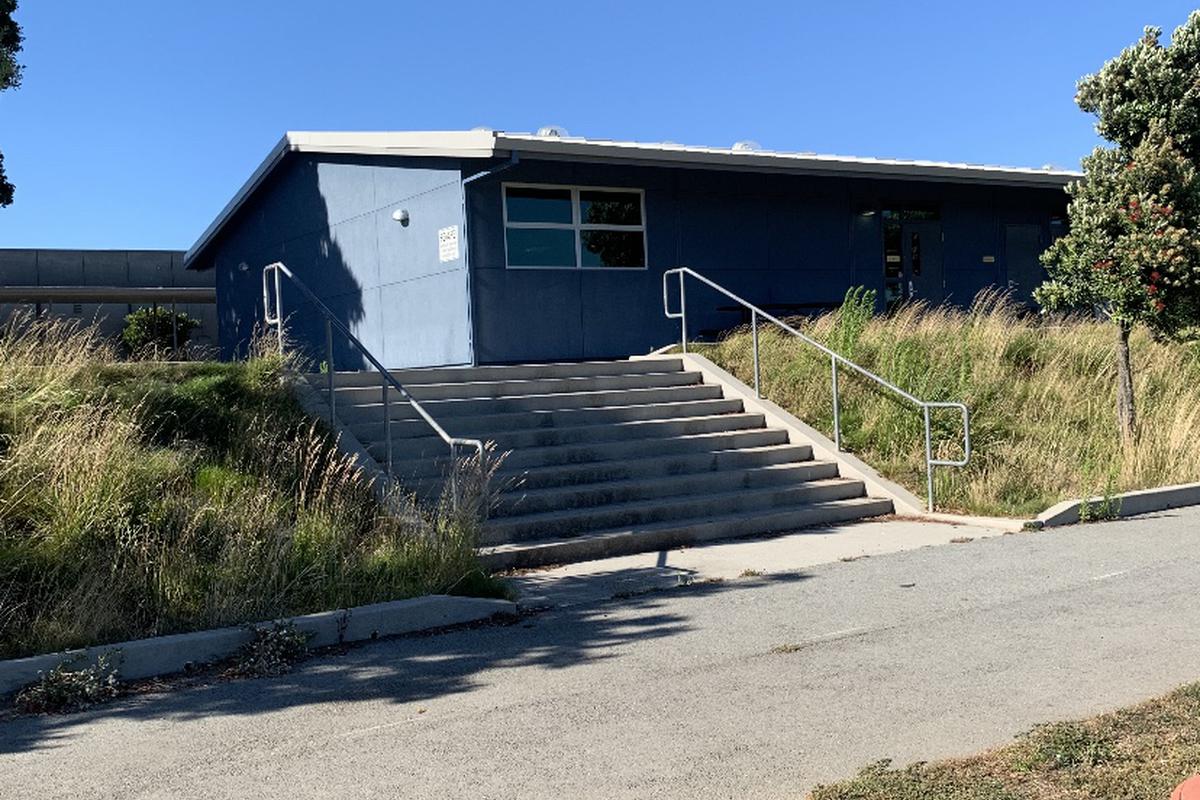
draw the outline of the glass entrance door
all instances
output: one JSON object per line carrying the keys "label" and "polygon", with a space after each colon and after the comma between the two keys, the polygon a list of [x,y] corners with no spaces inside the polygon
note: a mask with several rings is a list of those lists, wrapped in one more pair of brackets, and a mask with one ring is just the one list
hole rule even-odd
{"label": "glass entrance door", "polygon": [[908,208],[901,210],[886,210],[882,212],[883,224],[885,305],[889,308],[909,300],[923,300],[932,304],[940,303],[944,298],[944,284],[942,250],[942,231],[937,210]]}

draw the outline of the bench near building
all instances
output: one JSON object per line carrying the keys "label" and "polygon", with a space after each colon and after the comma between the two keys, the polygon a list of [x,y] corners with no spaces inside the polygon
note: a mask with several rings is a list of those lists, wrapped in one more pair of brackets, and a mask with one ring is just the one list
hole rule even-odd
{"label": "bench near building", "polygon": [[[547,128],[536,135],[499,132],[288,133],[184,257],[189,269],[215,272],[220,348],[227,359],[242,354],[263,317],[262,268],[281,260],[324,301],[387,368],[600,359],[647,352],[678,339],[678,322],[663,316],[663,271],[685,265],[778,316],[836,307],[847,288],[860,284],[877,290],[881,306],[908,299],[965,304],[987,286],[1009,287],[1025,298],[1044,276],[1037,257],[1063,228],[1067,199],[1063,188],[1078,172],[769,152],[746,143],[728,149],[581,139]],[[718,293],[696,284],[688,286],[689,333],[697,336],[742,324],[741,311]],[[290,335],[317,355],[326,344],[323,323],[290,283],[282,288]],[[338,370],[364,367],[358,352],[339,342],[335,350]]]}

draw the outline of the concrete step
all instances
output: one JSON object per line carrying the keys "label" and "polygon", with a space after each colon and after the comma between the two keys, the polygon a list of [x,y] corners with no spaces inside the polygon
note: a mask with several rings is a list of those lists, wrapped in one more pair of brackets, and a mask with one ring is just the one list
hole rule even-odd
{"label": "concrete step", "polygon": [[[583,391],[501,398],[481,398],[434,401],[422,401],[422,405],[441,424],[453,427],[455,417],[488,414],[504,414],[530,411],[593,408],[722,399],[723,394],[720,386],[701,384],[697,385],[604,391]],[[382,420],[382,402],[377,402],[349,406],[338,404],[337,409],[338,418],[346,425]],[[408,403],[390,403],[392,419],[414,419],[418,416]]]}
{"label": "concrete step", "polygon": [[[806,444],[786,444],[760,447],[665,456],[653,456],[630,460],[552,466],[496,476],[492,487],[496,492],[517,491],[531,491],[560,487],[583,487],[591,484],[628,480],[651,480],[671,476],[712,472],[811,461],[813,448]],[[439,475],[415,479],[407,485],[422,497],[437,496],[444,479]]]}
{"label": "concrete step", "polygon": [[[407,387],[411,396],[423,403],[427,401],[462,399],[507,398],[588,391],[616,391],[686,386],[702,384],[700,372],[675,372],[585,377],[548,378],[412,385]],[[336,402],[339,407],[382,403],[382,386],[368,386],[336,388]],[[404,402],[398,390],[389,388],[389,399],[393,402]]]}
{"label": "concrete step", "polygon": [[[676,358],[592,362],[446,367],[392,370],[391,374],[404,386],[440,383],[453,383],[504,380],[525,380],[537,378],[580,378],[610,375],[628,375],[682,371],[682,361]],[[381,378],[377,372],[335,372],[335,383],[337,387],[380,386]],[[308,378],[315,388],[324,388],[327,384],[327,375],[309,374]]]}
{"label": "concrete step", "polygon": [[481,545],[491,546],[540,538],[564,538],[593,531],[625,527],[640,527],[676,519],[763,512],[770,509],[812,503],[829,502],[860,497],[866,493],[862,481],[843,478],[829,478],[752,490],[746,489],[697,496],[661,498],[589,508],[561,510],[489,520],[483,532]]}
{"label": "concrete step", "polygon": [[[765,429],[699,434],[662,439],[648,439],[530,448],[509,452],[500,466],[499,476],[527,469],[614,460],[634,460],[651,455],[678,455],[688,453],[705,453],[787,443],[788,435],[785,430]],[[393,472],[398,479],[405,479],[440,476],[446,467],[443,462],[426,458],[393,460]]]}
{"label": "concrete step", "polygon": [[[494,434],[487,441],[494,442],[497,452],[520,451],[532,448],[668,437],[764,428],[765,419],[762,414],[739,413],[677,419],[650,420],[560,428],[523,430]],[[446,443],[439,437],[435,435],[404,439],[392,439],[393,460],[399,460],[440,456],[446,449]],[[359,440],[377,460],[386,459],[387,440],[365,441]]]}
{"label": "concrete step", "polygon": [[843,522],[891,513],[893,506],[890,499],[859,497],[850,499],[777,508],[764,513],[699,516],[649,525],[591,532],[583,535],[505,544],[481,548],[480,557],[485,567],[492,570],[532,567],[602,558],[631,553],[659,550],[708,541],[793,531],[809,527]]}
{"label": "concrete step", "polygon": [[741,489],[756,489],[838,477],[838,466],[832,461],[805,461],[755,467],[701,472],[646,479],[631,479],[608,481],[569,486],[528,490],[519,484],[501,494],[492,512],[493,519],[565,509],[591,508],[613,504],[661,498],[725,492]]}
{"label": "concrete step", "polygon": [[[664,357],[650,360],[417,369],[392,373],[451,435],[489,441],[503,458],[491,484],[498,500],[483,533],[482,559],[491,569],[530,566],[670,547],[713,539],[774,533],[888,513],[893,509],[891,500],[866,497],[863,481],[840,477],[837,462],[813,461],[810,445],[790,441],[787,430],[767,428],[764,413],[748,413],[740,399],[725,397],[722,384],[704,384],[701,372],[685,370],[682,358]],[[441,491],[450,462],[448,447],[394,390],[385,390],[377,373],[336,373],[337,413],[350,434],[381,462],[390,448],[384,434],[389,428],[394,477],[427,499]],[[327,376],[312,375],[308,379],[317,390],[325,389]]]}
{"label": "concrete step", "polygon": [[[642,420],[677,419],[735,413],[743,411],[743,403],[736,398],[685,402],[648,404],[599,408],[555,409],[502,414],[454,417],[447,425],[451,435],[478,438],[486,438],[510,431],[525,430],[542,430],[630,422]],[[430,434],[430,428],[422,419],[393,420],[392,433],[394,441],[403,438],[426,436]],[[347,426],[352,434],[361,442],[382,440],[384,436],[384,423],[378,419]]]}

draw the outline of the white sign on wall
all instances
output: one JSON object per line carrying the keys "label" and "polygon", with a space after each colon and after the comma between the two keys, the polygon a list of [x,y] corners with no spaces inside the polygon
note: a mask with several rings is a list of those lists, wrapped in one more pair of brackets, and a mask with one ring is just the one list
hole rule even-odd
{"label": "white sign on wall", "polygon": [[459,257],[459,248],[458,227],[457,225],[442,228],[438,230],[438,244],[439,262],[443,262],[456,261]]}

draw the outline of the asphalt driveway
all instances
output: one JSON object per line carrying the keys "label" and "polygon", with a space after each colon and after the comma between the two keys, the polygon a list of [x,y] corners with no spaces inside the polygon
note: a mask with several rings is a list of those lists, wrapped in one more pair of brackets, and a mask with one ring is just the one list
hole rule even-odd
{"label": "asphalt driveway", "polygon": [[0,797],[241,798],[450,798],[799,797],[815,783],[841,777],[878,758],[907,761],[959,754],[1002,743],[1040,721],[1090,714],[1146,698],[1200,677],[1200,510],[1187,510],[1127,521],[977,540],[806,568],[800,572],[728,580],[543,612],[513,624],[381,642],[311,661],[283,678],[228,682],[127,699],[80,715],[25,718],[0,723]]}

